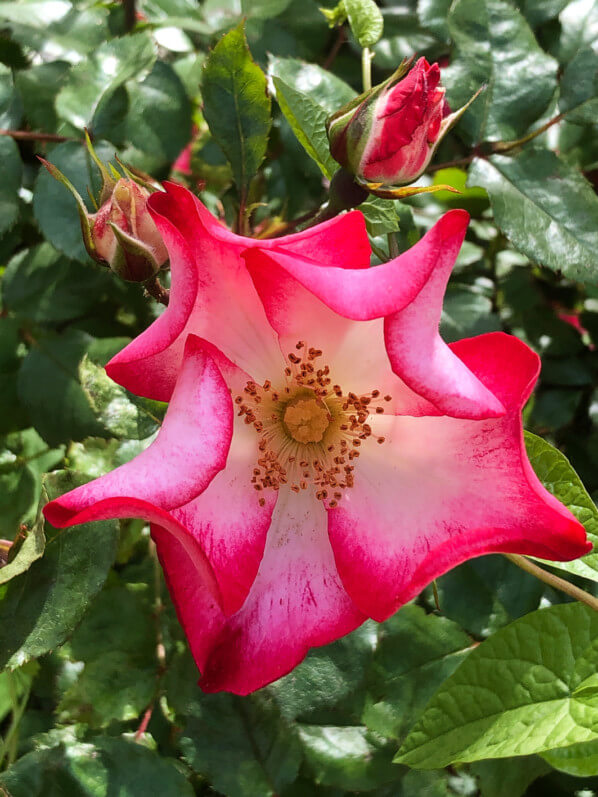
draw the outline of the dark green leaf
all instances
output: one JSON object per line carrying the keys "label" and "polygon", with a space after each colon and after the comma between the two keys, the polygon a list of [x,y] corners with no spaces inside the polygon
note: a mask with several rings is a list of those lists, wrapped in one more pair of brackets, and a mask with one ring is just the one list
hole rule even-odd
{"label": "dark green leaf", "polygon": [[598,200],[592,188],[579,172],[548,150],[530,148],[523,151],[516,157],[494,156],[488,160],[476,159],[470,171],[469,185],[482,185],[488,191],[497,224],[517,248],[532,260],[562,273],[571,278],[594,283],[598,281],[598,230],[595,222],[598,215]]}
{"label": "dark green leaf", "polygon": [[81,130],[85,127],[94,127],[94,116],[101,102],[134,76],[139,78],[152,67],[156,56],[155,47],[151,38],[147,33],[138,33],[104,43],[89,57],[73,68],[69,75],[68,83],[59,93],[56,100],[56,109],[59,116]]}
{"label": "dark green leaf", "polygon": [[15,142],[8,136],[1,136],[0,141],[0,161],[2,165],[2,179],[0,183],[0,236],[12,227],[18,218],[19,210],[19,201],[18,192],[20,188],[23,168],[18,148]]}
{"label": "dark green leaf", "polygon": [[523,16],[507,0],[455,0],[448,17],[449,29],[458,54],[446,71],[445,82],[448,88],[448,100],[453,109],[465,104],[483,84],[488,88],[473,104],[459,124],[470,142],[505,140],[515,139],[524,134],[532,123],[545,111],[556,89],[557,62],[541,50]]}
{"label": "dark green leaf", "polygon": [[349,726],[342,727],[307,725],[299,725],[298,730],[305,754],[307,766],[313,771],[316,782],[354,791],[364,789],[368,790],[391,782],[397,778],[399,770],[392,762],[392,752],[389,743],[360,726],[355,727]]}
{"label": "dark green leaf", "polygon": [[297,138],[303,146],[308,154],[318,165],[325,176],[330,178],[339,167],[330,154],[325,125],[329,114],[323,107],[312,100],[309,96],[294,89],[279,78],[274,76],[273,80],[276,91],[276,98],[281,109]]}
{"label": "dark green leaf", "polygon": [[368,233],[373,237],[384,235],[392,232],[396,232],[399,228],[399,218],[393,200],[386,200],[371,196],[359,206],[359,210],[363,213],[365,220]]}
{"label": "dark green leaf", "polygon": [[55,99],[66,78],[71,65],[63,61],[55,61],[47,63],[40,64],[19,72],[15,78],[16,85],[23,100],[24,113],[30,125],[34,128],[47,132],[55,131],[57,123],[57,117],[55,109]]}
{"label": "dark green leaf", "polygon": [[558,50],[559,60],[564,63],[568,62],[581,50],[596,43],[598,32],[598,2],[594,0],[575,0],[566,4],[559,17],[561,28],[561,35]]}
{"label": "dark green leaf", "polygon": [[447,18],[451,4],[451,0],[419,0],[418,7],[418,15],[421,25],[425,28],[433,32],[437,37],[443,41],[448,41],[449,37]]}
{"label": "dark green leaf", "polygon": [[455,762],[533,754],[598,738],[598,707],[596,703],[596,669],[598,662],[598,614],[582,603],[557,605],[531,613],[498,632],[475,649],[453,675],[446,680],[432,699],[405,741],[395,760],[413,767],[425,769],[443,767]]}
{"label": "dark green leaf", "polygon": [[524,756],[507,760],[491,760],[475,762],[469,769],[477,777],[481,794],[485,797],[522,797],[527,791],[528,786],[538,778],[550,772],[550,768],[540,756]]}
{"label": "dark green leaf", "polygon": [[185,760],[198,772],[208,778],[215,788],[230,797],[272,797],[297,778],[301,755],[300,746],[292,731],[282,723],[274,707],[256,697],[247,698],[223,694],[203,696],[198,708],[198,717],[194,716],[185,727],[181,741]]}
{"label": "dark green leaf", "polygon": [[427,614],[414,604],[405,607],[381,626],[380,640],[374,655],[367,682],[367,704],[362,718],[368,728],[387,737],[400,739],[419,715],[436,689],[456,668],[472,648],[472,641],[456,624],[445,618]]}
{"label": "dark green leaf", "polygon": [[307,63],[298,59],[269,56],[269,72],[296,91],[308,95],[313,102],[321,106],[330,114],[355,97],[355,91],[346,83],[333,73],[315,64]]}
{"label": "dark green leaf", "polygon": [[591,48],[580,50],[566,68],[560,86],[560,100],[559,105],[561,112],[566,113],[567,121],[578,124],[594,124],[598,118],[598,53]]}
{"label": "dark green leaf", "polygon": [[531,26],[535,27],[556,17],[572,0],[523,0],[523,11]]}
{"label": "dark green leaf", "polygon": [[13,797],[96,797],[106,797],[113,794],[123,797],[148,797],[151,793],[163,797],[193,797],[194,791],[184,776],[171,761],[142,745],[121,737],[93,737],[93,743],[79,741],[67,727],[57,737],[61,742],[57,744],[50,733],[48,743],[41,743],[35,751],[24,756],[8,770],[0,775],[0,785],[5,787]]}
{"label": "dark green leaf", "polygon": [[98,266],[69,260],[46,242],[35,247],[21,251],[9,262],[3,280],[3,297],[6,307],[19,317],[38,323],[55,323],[82,317],[102,299],[113,291],[114,281],[109,271]]}
{"label": "dark green leaf", "polygon": [[[78,380],[78,367],[85,354],[90,352],[96,341],[88,335],[71,328],[60,334],[50,334],[39,338],[25,359],[20,371],[18,384],[19,394],[41,436],[52,446],[72,440],[80,440],[88,436],[106,436],[106,430],[97,418]],[[112,341],[112,349],[116,352],[119,342]],[[40,392],[40,384],[44,384],[44,390]]]}
{"label": "dark green leaf", "polygon": [[174,70],[169,64],[158,61],[150,73],[142,82],[131,85],[129,89],[130,103],[130,111],[126,120],[127,136],[134,146],[141,151],[157,157],[164,163],[171,164],[191,138],[191,104],[181,81]]}
{"label": "dark green leaf", "polygon": [[243,201],[247,194],[251,180],[257,172],[265,155],[271,123],[270,99],[267,94],[266,79],[262,71],[252,60],[242,26],[232,30],[222,38],[210,54],[205,64],[202,85],[202,94],[204,106],[204,114],[212,135],[224,152],[232,166],[234,178]]}
{"label": "dark green leaf", "polygon": [[278,16],[285,11],[293,0],[241,0],[241,9],[243,14],[249,18],[264,19],[269,19]]}
{"label": "dark green leaf", "polygon": [[[115,555],[117,538],[117,524],[111,520],[67,529],[55,534],[49,539],[43,556],[26,571],[9,582],[0,601],[0,667],[17,667],[32,658],[36,658],[63,643],[77,625],[104,582]],[[50,475],[46,481],[46,488],[51,499],[66,489],[76,486],[70,475]]]}

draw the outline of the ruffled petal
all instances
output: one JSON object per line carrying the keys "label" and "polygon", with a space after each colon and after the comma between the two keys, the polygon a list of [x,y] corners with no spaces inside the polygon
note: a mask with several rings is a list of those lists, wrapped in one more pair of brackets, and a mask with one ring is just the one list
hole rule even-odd
{"label": "ruffled petal", "polygon": [[280,369],[280,356],[275,337],[265,318],[263,310],[239,254],[248,247],[270,250],[279,249],[310,257],[318,253],[324,263],[342,263],[344,268],[364,268],[369,265],[370,248],[362,215],[356,211],[297,234],[267,241],[242,237],[229,232],[187,189],[173,183],[165,183],[165,193],[154,193],[147,204],[169,251],[172,283],[170,303],[162,315],[146,330],[110,361],[106,370],[113,379],[137,394],[165,401],[169,400],[182,359],[184,340],[189,333],[207,337],[240,367],[259,381],[271,377],[274,368]]}
{"label": "ruffled petal", "polygon": [[239,611],[228,619],[206,599],[203,587],[194,583],[193,573],[186,570],[187,565],[172,537],[166,537],[166,544],[154,533],[173,599],[202,676],[200,684],[205,691],[227,690],[239,694],[246,694],[286,674],[304,657],[310,647],[326,644],[358,626],[366,618],[355,607],[340,584],[326,533],[325,510],[311,495],[290,493],[280,498],[274,514],[263,559],[256,580],[246,601]]}
{"label": "ruffled petal", "polygon": [[339,507],[329,511],[329,533],[339,574],[354,602],[363,612],[381,621],[414,596],[433,579],[472,556],[496,552],[513,552],[567,561],[590,551],[583,526],[542,486],[529,465],[523,442],[520,413],[538,374],[538,357],[518,339],[498,333],[463,341],[452,347],[457,355],[498,396],[508,410],[502,418],[475,421],[443,417],[410,418],[400,417],[381,419],[388,442],[385,446],[364,448],[355,473],[355,486],[345,494]]}
{"label": "ruffled petal", "polygon": [[53,525],[62,526],[82,522],[81,513],[86,510],[84,521],[109,517],[135,516],[135,512],[125,512],[127,499],[146,501],[159,508],[168,509],[182,505],[204,490],[218,472],[225,466],[232,436],[233,419],[232,402],[229,389],[218,368],[198,338],[189,336],[185,350],[185,358],[168,411],[156,440],[134,459],[102,477],[72,491],[50,503],[43,509],[47,518]]}

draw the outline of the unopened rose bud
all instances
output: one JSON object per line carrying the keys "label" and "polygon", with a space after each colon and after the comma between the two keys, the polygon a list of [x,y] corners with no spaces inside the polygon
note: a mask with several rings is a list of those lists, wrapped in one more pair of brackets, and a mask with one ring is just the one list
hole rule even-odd
{"label": "unopened rose bud", "polygon": [[150,186],[126,167],[120,164],[126,176],[122,178],[113,166],[109,169],[98,159],[88,138],[87,143],[90,154],[100,169],[102,180],[102,187],[99,197],[99,207],[96,213],[89,213],[81,197],[69,180],[52,164],[40,158],[49,173],[71,191],[77,203],[83,238],[88,254],[96,261],[107,266],[125,281],[145,282],[155,276],[168,257],[166,248],[147,208],[147,200],[151,194]]}
{"label": "unopened rose bud", "polygon": [[452,114],[445,100],[445,88],[440,85],[440,70],[437,64],[430,65],[425,58],[421,58],[409,72],[409,63],[404,62],[388,80],[351,101],[328,119],[327,128],[331,154],[342,166],[354,175],[357,182],[374,194],[404,196],[418,191],[413,189],[402,189],[393,192],[392,188],[415,182],[430,162],[441,139],[467,108],[470,103]]}
{"label": "unopened rose bud", "polygon": [[95,259],[106,262],[121,278],[131,281],[144,281],[153,276],[166,261],[168,256],[165,246],[147,208],[148,191],[128,178],[121,178],[115,185],[112,195],[99,209],[97,213],[89,216],[90,227]]}

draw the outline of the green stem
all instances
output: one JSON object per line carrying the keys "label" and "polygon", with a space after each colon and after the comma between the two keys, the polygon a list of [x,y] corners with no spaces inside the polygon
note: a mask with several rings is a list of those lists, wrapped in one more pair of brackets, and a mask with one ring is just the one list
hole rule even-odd
{"label": "green stem", "polygon": [[362,80],[363,90],[366,91],[370,90],[372,86],[371,75],[371,63],[373,55],[369,48],[365,47],[362,51]]}
{"label": "green stem", "polygon": [[386,253],[371,240],[370,241],[370,245],[372,250],[382,263],[388,262],[389,258]]}
{"label": "green stem", "polygon": [[594,610],[598,612],[598,599],[567,581],[541,568],[523,556],[512,554],[504,554],[504,556],[523,570],[539,579],[539,580],[556,589],[567,594],[573,598],[585,604]]}
{"label": "green stem", "polygon": [[12,715],[10,727],[0,744],[0,768],[1,770],[6,758],[9,767],[16,758],[18,750],[17,746],[18,740],[18,732],[21,720],[29,700],[31,685],[27,688],[20,702],[18,700],[15,687],[13,674],[9,672],[9,686],[12,705]]}
{"label": "green stem", "polygon": [[387,234],[387,238],[389,247],[389,255],[391,260],[399,256],[400,253],[397,239],[395,233],[392,232]]}
{"label": "green stem", "polygon": [[502,153],[510,151],[510,150],[523,145],[531,141],[548,130],[549,128],[563,120],[566,114],[560,113],[543,125],[520,139],[504,142],[497,142],[492,145],[492,151],[498,153]]}

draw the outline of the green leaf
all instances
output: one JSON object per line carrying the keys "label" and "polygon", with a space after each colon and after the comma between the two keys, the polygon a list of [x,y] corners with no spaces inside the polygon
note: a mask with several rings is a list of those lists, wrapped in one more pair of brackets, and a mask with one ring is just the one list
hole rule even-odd
{"label": "green leaf", "polygon": [[373,0],[343,0],[351,30],[361,48],[372,47],[382,37],[384,25],[384,21],[381,11]]}
{"label": "green leaf", "polygon": [[575,744],[568,747],[551,750],[542,754],[544,761],[555,769],[573,776],[582,777],[595,776],[598,771],[598,740],[592,740],[592,741]]}
{"label": "green leaf", "polygon": [[561,11],[572,1],[570,0],[524,0],[523,5],[523,11],[531,26],[535,27],[552,19],[558,16]]}
{"label": "green leaf", "polygon": [[0,585],[6,583],[12,579],[28,570],[32,563],[38,560],[43,554],[45,546],[45,537],[43,529],[43,518],[40,514],[32,529],[25,531],[26,535],[16,554],[7,564],[0,568]]}
{"label": "green leaf", "polygon": [[492,300],[475,286],[461,285],[453,282],[448,288],[443,305],[441,324],[441,333],[445,341],[450,342],[488,332],[501,330],[501,323],[497,314],[493,312]]}
{"label": "green leaf", "polygon": [[595,221],[598,215],[598,199],[590,185],[577,170],[548,150],[525,148],[517,157],[494,156],[487,160],[475,159],[469,174],[468,185],[480,185],[488,191],[496,222],[515,247],[531,259],[572,279],[596,283],[598,279],[598,263],[596,257],[598,249],[598,232]]}
{"label": "green leaf", "polygon": [[535,780],[551,771],[547,763],[539,756],[523,756],[507,760],[489,760],[476,762],[470,766],[470,770],[477,778],[481,794],[485,797],[522,797],[527,793],[527,789]]}
{"label": "green leaf", "polygon": [[[107,431],[97,418],[78,380],[78,367],[85,354],[91,353],[97,342],[88,334],[72,329],[67,329],[61,334],[48,334],[36,340],[24,361],[19,374],[18,385],[19,394],[39,434],[52,446],[72,440],[81,440],[88,436],[107,436]],[[120,347],[121,339],[108,339],[108,346],[114,352]],[[40,390],[40,384],[44,384],[44,391]],[[107,341],[101,341],[105,347]]]}
{"label": "green leaf", "polygon": [[[0,536],[7,539],[14,539],[20,523],[34,506],[36,497],[35,488],[36,484],[35,477],[30,468],[21,466],[18,461],[6,462],[7,455],[14,457],[11,452],[0,451],[0,461],[2,465],[0,472]],[[11,469],[5,472],[6,467]]]}
{"label": "green leaf", "polygon": [[192,108],[183,84],[170,64],[158,61],[145,79],[139,83],[134,83],[129,87],[130,109],[126,119],[127,137],[139,151],[158,157],[161,163],[171,164],[191,138]]}
{"label": "green leaf", "polygon": [[[33,205],[34,214],[43,236],[57,249],[76,261],[90,262],[84,246],[76,201],[68,190],[50,175],[45,168],[40,168],[35,185]],[[88,186],[94,195],[98,195],[101,185],[101,180],[99,170],[89,155],[85,146],[77,142],[68,141],[54,147],[49,155],[49,159],[71,182],[82,197],[88,197]],[[106,162],[114,157],[114,148],[105,142],[94,143],[94,148],[100,160]],[[93,212],[93,208],[88,203],[88,211]]]}
{"label": "green leaf", "polygon": [[85,127],[94,128],[94,116],[101,104],[120,87],[133,77],[138,78],[151,69],[156,57],[155,46],[150,36],[146,33],[136,33],[104,43],[87,58],[71,70],[67,85],[61,90],[56,99],[56,109],[59,116],[81,130]]}
{"label": "green leaf", "polygon": [[598,665],[598,614],[582,603],[570,603],[539,610],[518,620],[482,643],[438,690],[403,744],[395,760],[416,768],[439,768],[458,762],[532,754],[598,738],[598,711],[592,679]]}
{"label": "green leaf", "polygon": [[[526,449],[532,466],[538,477],[546,488],[567,507],[584,526],[590,540],[596,548],[598,541],[598,510],[578,476],[564,454],[541,438],[526,431],[525,436]],[[598,553],[592,553],[571,562],[548,562],[551,566],[598,582]]]}
{"label": "green leaf", "polygon": [[598,53],[591,48],[580,50],[566,68],[560,86],[560,100],[559,105],[561,112],[566,113],[567,121],[577,124],[594,124],[598,116]]}
{"label": "green leaf", "polygon": [[47,735],[49,740],[38,742],[37,749],[20,758],[11,768],[0,774],[0,784],[14,797],[46,797],[62,795],[72,797],[104,797],[111,794],[127,797],[146,797],[151,794],[167,797],[193,797],[194,791],[190,784],[174,763],[143,745],[122,737],[94,736],[91,742],[81,742],[75,737],[70,727]]}
{"label": "green leaf", "polygon": [[64,84],[70,67],[69,63],[62,61],[52,61],[52,62],[40,64],[19,72],[15,75],[15,82],[23,101],[24,111],[25,116],[32,127],[46,132],[55,130],[57,125],[57,117],[55,107],[55,100],[58,93]]}
{"label": "green leaf", "polygon": [[23,115],[22,99],[14,84],[14,77],[12,71],[4,65],[0,63],[0,127],[8,129],[18,129]]}
{"label": "green leaf", "polygon": [[308,95],[313,102],[321,106],[330,114],[337,110],[356,96],[355,91],[344,81],[331,72],[315,64],[305,62],[295,58],[286,58],[269,55],[269,73],[282,81],[296,91]]}
{"label": "green leaf", "polygon": [[5,306],[17,316],[38,323],[52,323],[61,322],[84,316],[103,298],[109,297],[114,288],[114,280],[109,271],[98,266],[72,261],[62,255],[48,243],[44,242],[30,249],[25,249],[14,256],[7,266],[3,279],[2,289]]}
{"label": "green leaf", "polygon": [[316,725],[298,725],[298,732],[302,743],[307,765],[313,772],[316,782],[350,790],[368,790],[396,780],[398,773],[397,767],[393,765],[390,744],[361,726],[348,726],[340,727]]}
{"label": "green leaf", "polygon": [[431,31],[436,36],[443,41],[448,41],[450,37],[448,28],[447,19],[452,0],[419,0],[418,7],[418,17],[421,25],[425,28]]}
{"label": "green leaf", "polygon": [[291,5],[292,0],[241,0],[241,10],[243,15],[249,18],[262,19],[271,19],[283,13]]}
{"label": "green leaf", "polygon": [[384,235],[398,230],[400,226],[394,200],[386,200],[371,196],[359,206],[359,210],[363,213],[365,220],[368,234],[373,237]]}
{"label": "green leaf", "polygon": [[456,668],[472,649],[472,642],[466,633],[450,620],[432,614],[426,615],[423,609],[414,605],[407,605],[381,626],[379,643],[373,657],[367,682],[367,702],[363,715],[363,721],[368,728],[387,737],[400,739],[419,715],[437,688]]}
{"label": "green leaf", "polygon": [[14,225],[19,215],[19,201],[18,192],[21,185],[23,167],[18,148],[14,140],[8,136],[1,136],[0,141],[0,161],[2,165],[2,179],[0,183],[0,236]]}
{"label": "green leaf", "polygon": [[122,438],[141,440],[155,432],[159,424],[159,419],[152,416],[132,400],[133,396],[110,379],[103,368],[94,364],[88,357],[84,357],[79,366],[79,378],[83,389],[98,420],[112,435]]}
{"label": "green leaf", "polygon": [[[118,524],[112,521],[104,521],[97,523],[85,524],[56,533],[48,540],[43,557],[32,564],[26,572],[12,579],[6,586],[0,600],[0,667],[14,669],[32,658],[36,658],[62,644],[75,628],[104,582],[115,555]],[[78,485],[71,473],[57,472],[48,476],[45,483],[49,498],[53,498]]]}
{"label": "green leaf", "polygon": [[339,167],[330,154],[325,124],[329,115],[328,111],[314,101],[307,95],[296,90],[279,78],[274,77],[273,81],[276,91],[276,99],[285,117],[289,123],[295,135],[307,153],[317,164],[326,178],[331,178]]}
{"label": "green leaf", "polygon": [[575,0],[568,3],[559,16],[559,20],[561,27],[561,33],[558,50],[559,60],[563,63],[570,61],[579,51],[595,44],[598,34],[598,0]]}
{"label": "green leaf", "polygon": [[291,730],[281,722],[275,707],[256,696],[246,697],[220,694],[203,696],[192,717],[185,727],[180,741],[184,758],[191,767],[209,780],[213,787],[230,797],[273,797],[296,779],[301,759],[301,750],[298,742]]}
{"label": "green leaf", "polygon": [[224,152],[231,165],[236,185],[244,203],[252,179],[257,172],[265,155],[271,123],[271,102],[268,96],[265,75],[252,59],[247,43],[243,27],[239,26],[225,35],[211,52],[205,63],[202,84],[202,93],[204,114],[212,135]]}
{"label": "green leaf", "polygon": [[465,104],[483,84],[488,88],[472,105],[458,125],[470,142],[510,140],[520,137],[545,111],[556,90],[557,62],[539,47],[524,17],[507,0],[455,0],[448,17],[448,25],[456,50],[456,56],[445,73],[444,81],[447,86],[447,96],[451,107],[457,108]]}

